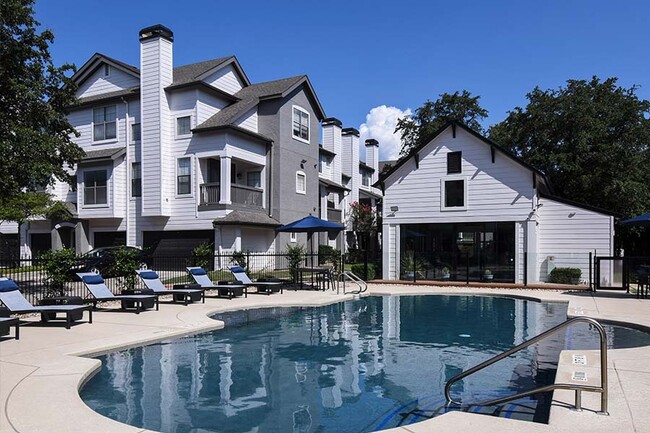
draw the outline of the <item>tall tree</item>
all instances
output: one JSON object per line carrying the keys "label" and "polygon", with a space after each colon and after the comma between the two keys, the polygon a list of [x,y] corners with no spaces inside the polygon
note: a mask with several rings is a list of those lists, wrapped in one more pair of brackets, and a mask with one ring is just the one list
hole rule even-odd
{"label": "tall tree", "polygon": [[527,95],[528,103],[525,108],[516,107],[505,120],[490,129],[490,138],[547,174],[558,195],[629,215],[633,215],[650,210],[650,119],[650,101],[638,99],[636,86],[625,88],[617,85],[617,78],[609,78],[603,81],[594,76],[591,80],[568,80],[566,87],[544,90],[536,88]]}
{"label": "tall tree", "polygon": [[485,132],[479,122],[487,117],[488,111],[481,107],[479,103],[480,96],[473,97],[466,89],[461,92],[457,91],[452,94],[446,93],[440,94],[436,101],[428,100],[410,116],[398,120],[395,132],[401,134],[402,147],[400,158],[407,156],[413,149],[419,146],[446,123],[452,120],[460,121],[480,133]]}
{"label": "tall tree", "polygon": [[65,168],[72,167],[84,153],[70,138],[77,133],[66,118],[66,108],[75,101],[75,88],[68,76],[74,69],[73,65],[54,66],[48,48],[55,38],[50,30],[38,31],[40,24],[34,19],[33,0],[3,0],[0,4],[0,156],[0,205],[4,206],[12,199],[28,191],[33,191],[42,186],[52,184],[56,178],[65,181],[71,180]]}

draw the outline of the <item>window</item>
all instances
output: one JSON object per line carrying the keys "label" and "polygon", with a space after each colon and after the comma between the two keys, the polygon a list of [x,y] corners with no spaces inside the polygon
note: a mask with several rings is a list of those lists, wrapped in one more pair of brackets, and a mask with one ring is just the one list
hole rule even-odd
{"label": "window", "polygon": [[131,142],[135,143],[141,141],[141,124],[139,123],[133,123],[131,126]]}
{"label": "window", "polygon": [[93,140],[98,141],[107,140],[116,138],[116,108],[115,104],[110,106],[95,108],[93,111]]}
{"label": "window", "polygon": [[362,173],[362,186],[368,187],[370,186],[371,174],[365,171],[363,172]]}
{"label": "window", "polygon": [[92,205],[107,204],[107,170],[94,170],[84,172],[84,205]]}
{"label": "window", "polygon": [[252,172],[247,172],[247,186],[251,187],[260,188],[261,188],[261,172],[259,171],[250,171]]}
{"label": "window", "polygon": [[110,65],[106,64],[104,64],[104,76],[109,76],[110,74]]}
{"label": "window", "polygon": [[141,162],[133,162],[132,165],[131,188],[131,197],[141,197]]}
{"label": "window", "polygon": [[309,142],[309,113],[303,109],[296,106],[293,106],[293,137],[303,141]]}
{"label": "window", "polygon": [[448,180],[444,181],[444,208],[465,208],[465,179],[460,179],[458,180]]}
{"label": "window", "polygon": [[451,152],[447,153],[447,174],[455,174],[462,173],[462,152]]}
{"label": "window", "polygon": [[182,195],[191,194],[191,158],[187,157],[178,159],[177,178],[177,194]]}
{"label": "window", "polygon": [[296,193],[302,194],[306,194],[306,176],[304,172],[299,171],[297,172],[296,173]]}
{"label": "window", "polygon": [[184,116],[176,118],[176,135],[180,137],[181,136],[186,136],[191,135],[191,116]]}
{"label": "window", "polygon": [[290,235],[290,242],[295,243],[297,242],[297,236],[296,232],[291,232]]}
{"label": "window", "polygon": [[338,194],[334,192],[329,192],[329,193],[327,197],[327,208],[330,209],[336,209],[336,203],[338,200]]}

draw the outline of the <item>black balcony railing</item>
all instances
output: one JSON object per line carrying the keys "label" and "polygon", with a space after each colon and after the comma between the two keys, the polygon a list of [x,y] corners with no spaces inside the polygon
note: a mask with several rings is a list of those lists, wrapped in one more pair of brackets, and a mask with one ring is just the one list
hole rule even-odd
{"label": "black balcony railing", "polygon": [[[231,189],[231,202],[235,204],[246,205],[244,206],[263,208],[263,190],[260,188],[232,184]],[[209,205],[215,205],[219,204],[220,198],[220,182],[200,184],[200,205],[204,206]]]}

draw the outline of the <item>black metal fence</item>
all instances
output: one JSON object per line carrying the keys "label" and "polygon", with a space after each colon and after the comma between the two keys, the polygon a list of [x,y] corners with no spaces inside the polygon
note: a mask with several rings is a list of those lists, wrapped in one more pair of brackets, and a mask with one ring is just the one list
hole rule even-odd
{"label": "black metal fence", "polygon": [[635,292],[639,290],[639,284],[646,280],[650,272],[650,257],[646,256],[625,256],[621,257],[613,256],[599,256],[594,258],[594,290],[604,289],[617,290],[624,290],[628,293],[632,291]]}
{"label": "black metal fence", "polygon": [[[291,270],[289,254],[283,253],[263,253],[241,252],[232,254],[218,254],[208,257],[186,256],[159,256],[148,259],[148,267],[158,273],[162,282],[168,286],[193,282],[186,269],[189,266],[203,266],[213,282],[235,280],[227,267],[237,265],[246,269],[250,279],[274,279],[289,282],[295,282],[295,274]],[[34,259],[15,259],[0,263],[0,276],[10,278],[16,281],[22,293],[32,304],[37,305],[41,299],[52,295],[51,288],[44,260],[36,258]],[[321,257],[316,253],[305,253],[297,266],[303,268],[325,266],[335,266],[340,270],[346,266],[343,257],[334,260],[331,255]],[[91,296],[74,272],[88,271],[82,267],[78,269],[71,269],[64,285],[65,296],[77,296],[87,299]],[[127,288],[124,276],[110,274],[109,268],[105,270],[99,269],[105,279],[106,285],[115,295]],[[145,288],[138,277],[135,288]],[[362,271],[359,276],[364,276]]]}

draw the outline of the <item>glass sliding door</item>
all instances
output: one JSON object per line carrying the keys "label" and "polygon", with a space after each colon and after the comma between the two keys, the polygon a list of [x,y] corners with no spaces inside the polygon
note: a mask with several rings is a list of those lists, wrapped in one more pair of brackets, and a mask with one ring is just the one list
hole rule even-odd
{"label": "glass sliding door", "polygon": [[402,225],[400,232],[400,279],[412,280],[415,274],[417,279],[427,279],[459,281],[514,282],[515,278],[514,260],[515,256],[515,222],[491,222],[489,223],[458,223]]}

